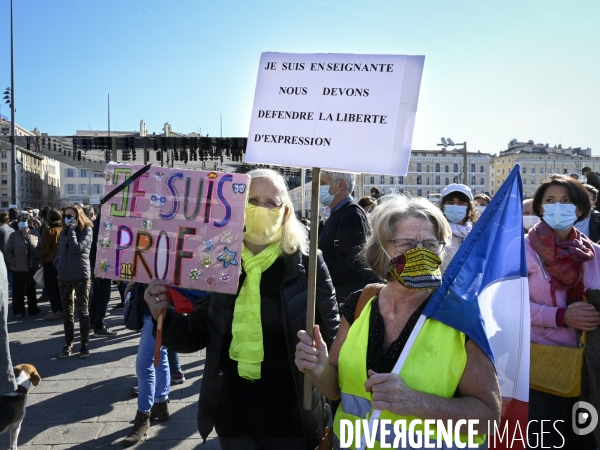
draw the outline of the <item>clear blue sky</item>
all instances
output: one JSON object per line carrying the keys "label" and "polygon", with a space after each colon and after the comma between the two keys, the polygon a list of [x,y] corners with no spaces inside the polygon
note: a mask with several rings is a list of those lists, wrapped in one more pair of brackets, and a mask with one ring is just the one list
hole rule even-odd
{"label": "clear blue sky", "polygon": [[[111,97],[111,128],[134,131],[144,119],[150,132],[159,132],[168,120],[176,131],[219,135],[219,112],[223,115],[223,136],[247,136],[259,60],[262,51],[295,52],[421,54],[426,56],[413,145],[414,149],[432,149],[442,136],[469,143],[469,149],[495,153],[505,148],[510,138],[575,147],[591,147],[599,156],[600,60],[600,1],[504,0],[500,2],[443,0],[307,0],[299,1],[101,0],[14,0],[17,123],[27,128],[36,127],[53,135],[69,135],[80,129],[107,129],[107,92]],[[0,87],[10,86],[10,0],[0,0]],[[3,104],[1,112],[9,117],[9,109]]]}

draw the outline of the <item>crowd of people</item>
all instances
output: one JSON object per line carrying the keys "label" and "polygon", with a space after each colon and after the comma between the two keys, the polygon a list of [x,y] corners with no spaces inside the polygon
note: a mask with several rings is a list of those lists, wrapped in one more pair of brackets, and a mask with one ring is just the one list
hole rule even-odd
{"label": "crowd of people", "polygon": [[[326,221],[320,221],[317,262],[315,325],[311,336],[306,330],[309,220],[296,218],[284,177],[268,169],[251,170],[238,292],[234,295],[193,291],[180,291],[194,300],[194,311],[182,315],[170,307],[170,281],[154,280],[149,285],[131,282],[120,286],[123,295],[135,295],[141,308],[141,333],[136,364],[138,405],[132,428],[123,443],[129,447],[145,439],[151,420],[168,420],[169,386],[184,379],[176,355],[206,349],[206,359],[198,406],[198,430],[204,440],[215,429],[222,449],[315,449],[329,426],[332,446],[339,449],[340,420],[367,419],[375,408],[382,411],[381,419],[438,420],[478,419],[476,442],[483,445],[491,422],[500,420],[502,398],[494,365],[472,339],[452,327],[427,318],[399,375],[392,371],[432,293],[441,285],[442,274],[492,199],[485,194],[473,195],[469,186],[453,183],[444,188],[439,206],[425,199],[396,195],[383,196],[377,188],[357,202],[353,198],[354,174],[321,171],[319,200],[331,212]],[[598,188],[566,175],[552,175],[542,183],[531,199],[523,199],[523,222],[530,300],[532,345],[576,348],[587,339],[580,396],[561,396],[531,388],[529,395],[529,420],[563,422],[545,430],[545,445],[592,450],[600,443],[600,430],[582,437],[571,429],[571,409],[580,398],[600,409],[599,376],[600,355],[595,335],[600,319],[596,298],[600,298],[600,212],[595,210]],[[74,350],[74,309],[78,311],[80,338],[79,357],[89,357],[89,334],[113,335],[103,322],[112,281],[93,277],[98,221],[93,211],[72,204],[65,209],[0,213],[0,244],[12,289],[13,317],[19,321],[25,313],[25,294],[28,314],[39,315],[33,275],[43,266],[46,294],[53,310],[48,319],[64,318],[65,344],[60,358],[70,357]],[[159,364],[153,365],[156,328],[159,317],[164,316]],[[303,408],[303,387],[306,374],[312,376],[311,408]],[[463,428],[455,438],[466,442]],[[541,432],[534,424],[527,433]]]}

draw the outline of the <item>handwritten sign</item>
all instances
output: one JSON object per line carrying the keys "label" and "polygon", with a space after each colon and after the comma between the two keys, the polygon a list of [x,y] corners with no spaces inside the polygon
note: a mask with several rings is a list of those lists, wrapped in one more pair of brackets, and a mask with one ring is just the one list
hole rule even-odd
{"label": "handwritten sign", "polygon": [[424,56],[337,54],[303,54],[263,53],[261,56],[245,161],[250,162],[361,172],[396,174],[401,175],[407,172],[424,60]]}
{"label": "handwritten sign", "polygon": [[[146,283],[154,279],[169,279],[174,286],[226,293],[236,293],[240,269],[246,199],[249,180],[248,175],[153,167],[102,206],[95,272],[97,277]],[[106,168],[104,195],[109,193],[143,166],[110,163]]]}

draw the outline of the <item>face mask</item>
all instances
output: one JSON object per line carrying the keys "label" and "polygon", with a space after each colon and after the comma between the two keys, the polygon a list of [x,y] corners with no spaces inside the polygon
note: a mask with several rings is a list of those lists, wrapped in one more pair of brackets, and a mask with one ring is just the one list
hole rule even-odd
{"label": "face mask", "polygon": [[28,228],[28,226],[27,222],[18,222],[18,225],[19,229],[24,229]]}
{"label": "face mask", "polygon": [[333,184],[332,185],[326,186],[322,186],[320,187],[319,198],[320,203],[325,206],[329,206],[332,202],[336,194],[331,194],[330,195],[329,190]]}
{"label": "face mask", "polygon": [[477,210],[478,210],[480,216],[481,216],[486,208],[486,206],[477,206]]}
{"label": "face mask", "polygon": [[453,223],[458,223],[465,219],[467,210],[467,206],[455,205],[444,205],[444,213],[448,220]]}
{"label": "face mask", "polygon": [[568,204],[557,203],[553,204],[544,204],[543,206],[544,210],[543,219],[552,229],[559,231],[566,230],[574,224],[578,218],[576,214],[576,206],[573,204]]}
{"label": "face mask", "polygon": [[71,223],[71,219],[67,218],[65,218],[65,223],[67,227],[69,227]]}
{"label": "face mask", "polygon": [[532,215],[524,215],[523,218],[523,225],[526,230],[530,229],[537,224],[540,220],[538,216]]}
{"label": "face mask", "polygon": [[440,270],[441,258],[433,252],[422,247],[416,247],[395,258],[392,258],[389,265],[390,272],[396,280],[406,287],[411,289],[422,290],[434,289],[440,287],[442,282],[442,275]]}
{"label": "face mask", "polygon": [[270,210],[269,209],[248,204],[246,208],[245,228],[244,239],[253,244],[258,245],[266,245],[281,240],[282,236],[282,224],[286,208],[282,207]]}

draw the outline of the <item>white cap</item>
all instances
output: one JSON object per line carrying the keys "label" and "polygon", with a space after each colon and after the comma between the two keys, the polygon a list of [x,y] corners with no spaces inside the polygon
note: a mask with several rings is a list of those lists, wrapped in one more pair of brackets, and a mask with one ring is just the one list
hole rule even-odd
{"label": "white cap", "polygon": [[443,191],[442,194],[442,198],[453,192],[460,192],[464,194],[468,197],[470,201],[473,201],[473,195],[471,189],[467,186],[462,184],[452,183],[453,184],[449,184]]}

